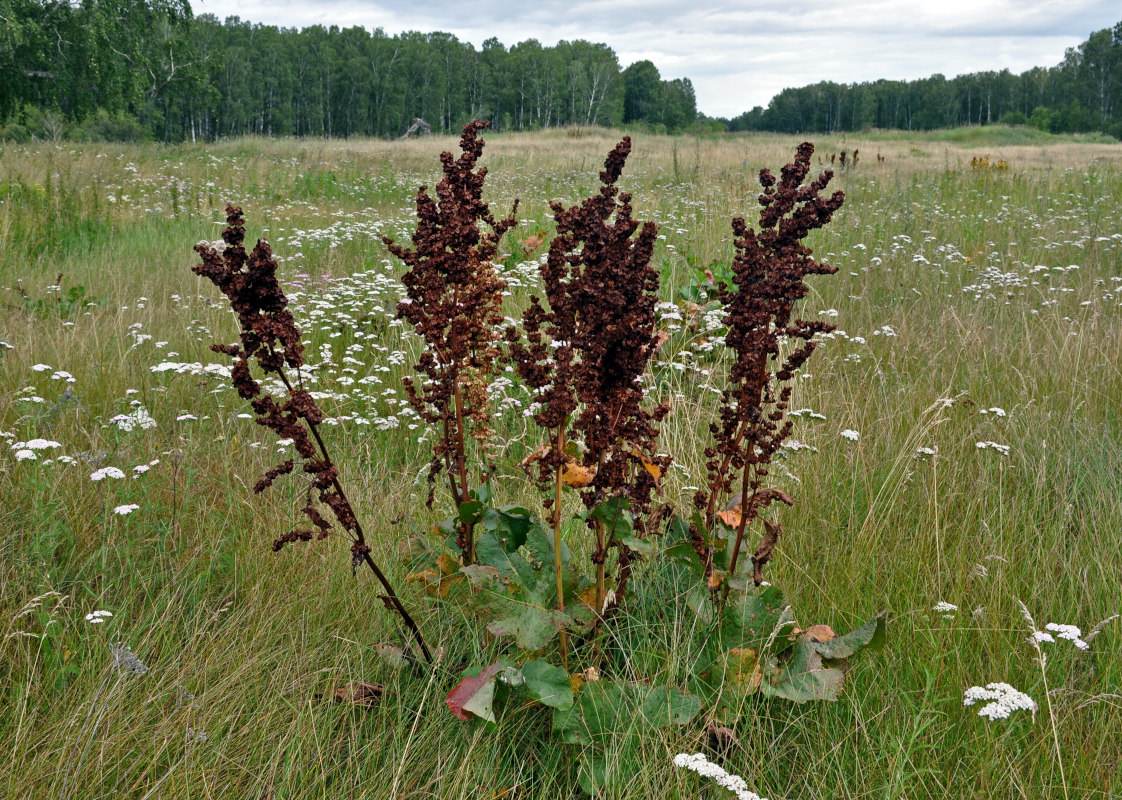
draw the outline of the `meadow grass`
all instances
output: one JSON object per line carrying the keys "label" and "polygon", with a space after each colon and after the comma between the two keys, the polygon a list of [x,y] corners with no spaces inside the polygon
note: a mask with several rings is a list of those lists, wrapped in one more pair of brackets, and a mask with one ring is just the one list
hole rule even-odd
{"label": "meadow grass", "polygon": [[[0,797],[576,798],[580,751],[551,739],[547,715],[500,714],[497,731],[455,720],[443,705],[460,660],[479,664],[488,643],[464,640],[455,609],[422,596],[395,560],[406,535],[433,522],[423,503],[428,441],[401,399],[419,341],[393,319],[400,273],[378,236],[408,237],[417,184],[435,184],[446,139],[336,142],[246,139],[199,146],[34,145],[0,149],[0,582]],[[767,578],[786,592],[803,624],[828,623],[840,630],[889,609],[888,646],[860,658],[838,703],[800,705],[754,698],[721,722],[740,740],[724,765],[768,798],[1115,796],[1122,788],[1122,625],[1108,625],[1084,653],[1062,641],[1046,646],[1048,697],[1018,600],[1039,620],[1091,627],[1122,609],[1122,502],[1122,207],[1122,145],[1056,137],[1029,140],[869,134],[818,140],[819,154],[860,147],[860,164],[837,172],[847,204],[809,243],[839,274],[815,279],[801,315],[838,324],[797,380],[793,408],[813,409],[802,417],[773,479],[798,502],[780,515],[786,532]],[[210,284],[191,274],[193,243],[218,239],[226,201],[244,206],[249,239],[266,234],[280,258],[323,406],[338,424],[325,427],[380,564],[388,564],[428,639],[447,649],[438,670],[421,678],[379,660],[378,642],[401,643],[368,574],[352,577],[343,541],[271,553],[270,541],[297,523],[303,492],[291,481],[255,497],[251,486],[283,449],[247,413],[207,346],[235,338],[237,323]],[[655,263],[663,275],[662,326],[670,335],[649,386],[672,407],[660,443],[676,459],[663,488],[684,508],[704,475],[703,444],[726,362],[710,345],[720,321],[681,299],[699,268],[719,269],[732,258],[730,216],[754,214],[757,170],[789,161],[797,139],[777,136],[701,138],[638,136],[620,185],[635,195],[636,216],[662,224]],[[519,227],[500,250],[514,317],[536,284],[536,257],[518,242],[550,225],[547,200],[574,202],[596,187],[599,166],[619,132],[579,130],[487,137],[488,199],[502,213],[520,196]],[[697,797],[699,782],[670,764],[674,753],[700,750],[707,718],[642,739],[610,766],[628,775],[620,798]],[[694,618],[639,591],[615,634],[647,657],[640,668],[676,681],[688,656],[675,649]],[[516,463],[538,444],[515,386],[500,420],[502,501],[537,504]],[[961,703],[966,687],[1004,680],[1035,698],[1041,711],[989,722]],[[355,678],[385,684],[385,700],[369,711],[319,699]],[[109,643],[124,641],[149,669],[141,676],[113,666]],[[141,405],[158,425],[129,431],[111,420]],[[14,445],[37,437],[61,444],[18,461]],[[970,157],[987,153],[1009,169],[972,169]],[[96,468],[119,467],[126,478],[91,481]],[[100,625],[84,619],[97,608],[114,614]],[[942,600],[960,608],[949,618],[932,610]],[[655,562],[652,583],[675,580]]]}

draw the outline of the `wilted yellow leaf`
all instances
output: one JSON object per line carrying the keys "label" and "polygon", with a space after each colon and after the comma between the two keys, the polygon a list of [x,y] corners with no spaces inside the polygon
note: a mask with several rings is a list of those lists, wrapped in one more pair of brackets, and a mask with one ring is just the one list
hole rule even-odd
{"label": "wilted yellow leaf", "polygon": [[654,463],[637,447],[632,447],[630,453],[641,462],[644,467],[657,483],[662,478],[662,470],[660,466]]}
{"label": "wilted yellow leaf", "polygon": [[717,517],[728,526],[733,528],[737,528],[741,522],[742,510],[740,505],[737,504],[731,508],[718,512]]}
{"label": "wilted yellow leaf", "polygon": [[588,486],[593,480],[595,476],[595,471],[591,468],[569,461],[563,469],[561,479],[563,484],[572,488],[582,488]]}

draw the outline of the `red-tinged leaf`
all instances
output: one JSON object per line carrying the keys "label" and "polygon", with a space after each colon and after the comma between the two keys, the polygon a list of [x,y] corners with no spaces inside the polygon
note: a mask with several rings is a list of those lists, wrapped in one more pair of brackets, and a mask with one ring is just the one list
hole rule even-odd
{"label": "red-tinged leaf", "polygon": [[493,684],[496,676],[502,669],[501,664],[495,663],[482,668],[477,675],[464,677],[447,695],[446,702],[452,713],[462,720],[469,720],[478,715],[486,716],[486,712],[480,715],[480,707],[471,708],[472,702],[480,693],[488,690],[493,693]]}

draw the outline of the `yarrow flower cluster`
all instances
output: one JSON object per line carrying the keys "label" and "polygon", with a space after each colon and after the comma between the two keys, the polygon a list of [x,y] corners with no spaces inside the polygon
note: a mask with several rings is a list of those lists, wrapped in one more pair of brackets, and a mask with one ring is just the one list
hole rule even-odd
{"label": "yarrow flower cluster", "polygon": [[958,606],[945,601],[940,601],[933,606],[933,611],[941,615],[945,619],[953,619],[955,614],[959,610]]}
{"label": "yarrow flower cluster", "polygon": [[103,467],[90,474],[91,481],[100,481],[106,478],[122,479],[126,476],[123,471],[115,467]]}
{"label": "yarrow flower cluster", "polygon": [[1008,718],[1013,711],[1022,710],[1027,710],[1035,713],[1038,704],[1030,697],[1007,683],[998,682],[989,684],[985,687],[971,687],[965,691],[963,705],[970,706],[980,701],[991,701],[978,710],[978,715],[993,720]]}
{"label": "yarrow flower cluster", "polygon": [[134,411],[127,415],[121,414],[115,416],[110,419],[119,429],[126,432],[130,432],[137,428],[142,430],[146,430],[157,426],[157,422],[143,406],[138,406]]}
{"label": "yarrow flower cluster", "polygon": [[1054,623],[1048,623],[1045,627],[1045,631],[1034,631],[1033,638],[1036,642],[1042,642],[1055,643],[1055,638],[1048,631],[1054,632],[1056,638],[1071,641],[1079,650],[1088,650],[1090,646],[1087,641],[1082,639],[1082,631],[1078,626]]}
{"label": "yarrow flower cluster", "polygon": [[702,753],[688,754],[682,753],[675,756],[673,764],[678,768],[688,769],[703,777],[711,778],[719,785],[735,794],[741,800],[766,800],[748,789],[747,785],[742,777],[728,773],[719,766],[708,761]]}
{"label": "yarrow flower cluster", "polygon": [[140,506],[136,504],[126,504],[115,507],[113,510],[114,513],[121,516],[125,516],[140,508]]}
{"label": "yarrow flower cluster", "polygon": [[855,442],[859,440],[860,435],[858,431],[851,429],[844,429],[839,434],[841,437]]}
{"label": "yarrow flower cluster", "polygon": [[105,610],[95,610],[85,616],[85,620],[91,624],[101,624],[107,621],[107,619],[113,616],[112,612]]}
{"label": "yarrow flower cluster", "polygon": [[1011,449],[1009,445],[1005,445],[990,441],[980,441],[976,443],[976,448],[980,450],[989,449],[993,449],[1003,456],[1008,456]]}

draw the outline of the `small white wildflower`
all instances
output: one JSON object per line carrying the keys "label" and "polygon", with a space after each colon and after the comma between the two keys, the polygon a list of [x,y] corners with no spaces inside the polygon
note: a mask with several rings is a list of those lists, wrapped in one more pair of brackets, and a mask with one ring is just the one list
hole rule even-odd
{"label": "small white wildflower", "polygon": [[710,778],[719,785],[736,794],[738,800],[766,800],[748,789],[746,782],[739,776],[730,774],[716,764],[708,761],[702,753],[688,754],[682,753],[675,756],[673,760],[675,767],[687,769],[696,773],[700,776]]}
{"label": "small white wildflower", "polygon": [[980,450],[987,449],[991,449],[996,450],[1001,456],[1008,456],[1012,447],[991,441],[980,441],[976,443],[976,448]]}
{"label": "small white wildflower", "polygon": [[90,479],[94,481],[100,481],[106,478],[122,479],[126,476],[121,470],[115,467],[104,467],[97,470],[90,475]]}
{"label": "small white wildflower", "polygon": [[133,472],[137,474],[133,477],[138,477],[139,475],[145,473],[150,470],[150,466],[146,465],[137,465],[132,468]]}
{"label": "small white wildflower", "polygon": [[48,365],[40,363],[37,363],[31,367],[32,370],[38,372],[42,372],[54,369]]}
{"label": "small white wildflower", "polygon": [[15,456],[18,461],[33,460],[37,460],[37,455],[33,450],[27,449],[21,449],[16,451]]}
{"label": "small white wildflower", "polygon": [[1044,631],[1034,631],[1032,637],[1036,642],[1043,643],[1055,643],[1055,639],[1051,634]]}
{"label": "small white wildflower", "polygon": [[11,447],[24,449],[39,450],[60,448],[61,444],[56,441],[39,438],[35,438],[25,442],[17,442]]}
{"label": "small white wildflower", "polygon": [[1089,644],[1082,639],[1082,631],[1077,626],[1053,623],[1049,623],[1045,626],[1046,630],[1055,632],[1058,638],[1070,641],[1080,650],[1085,650],[1089,649]]}
{"label": "small white wildflower", "polygon": [[964,705],[969,706],[981,701],[990,701],[978,711],[978,715],[993,720],[1008,718],[1013,711],[1022,710],[1028,710],[1035,713],[1037,706],[1036,702],[1026,694],[1005,683],[988,683],[986,687],[971,687],[964,692]]}
{"label": "small white wildflower", "polygon": [[954,619],[955,613],[959,610],[958,606],[945,601],[940,601],[933,606],[933,611],[941,615],[943,619]]}
{"label": "small white wildflower", "polygon": [[851,429],[843,429],[839,435],[844,438],[854,442],[858,441],[860,435],[858,431]]}
{"label": "small white wildflower", "polygon": [[187,413],[176,416],[176,421],[186,421],[197,420],[198,418],[194,415]]}
{"label": "small white wildflower", "polygon": [[113,616],[112,612],[105,610],[96,610],[86,615],[84,619],[92,624],[100,624],[106,622],[108,617],[109,618]]}
{"label": "small white wildflower", "polygon": [[918,447],[916,451],[915,458],[919,458],[934,457],[938,452],[937,448],[929,447]]}
{"label": "small white wildflower", "polygon": [[125,516],[140,508],[140,506],[136,504],[124,504],[114,508],[113,512],[118,515]]}

